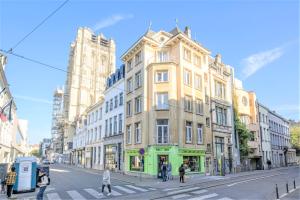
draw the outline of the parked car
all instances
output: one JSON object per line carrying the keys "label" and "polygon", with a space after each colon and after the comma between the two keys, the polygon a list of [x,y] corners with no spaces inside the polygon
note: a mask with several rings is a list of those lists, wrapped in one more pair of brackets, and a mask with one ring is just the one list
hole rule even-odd
{"label": "parked car", "polygon": [[49,165],[50,165],[50,161],[48,159],[44,159],[42,162],[42,164]]}

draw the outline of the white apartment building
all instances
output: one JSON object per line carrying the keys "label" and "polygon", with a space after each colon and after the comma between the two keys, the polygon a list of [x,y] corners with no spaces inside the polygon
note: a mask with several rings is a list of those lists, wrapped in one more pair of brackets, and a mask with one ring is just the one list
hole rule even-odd
{"label": "white apartment building", "polygon": [[123,142],[124,124],[124,94],[125,88],[124,81],[125,71],[125,67],[123,64],[118,70],[107,79],[107,84],[106,89],[104,93],[104,104],[103,108],[105,108],[104,112],[103,125],[103,137],[104,165],[116,171],[120,171],[123,170],[123,157],[124,147]]}
{"label": "white apartment building", "polygon": [[269,111],[268,113],[269,125],[269,130],[271,138],[272,158],[271,162],[273,167],[279,167],[286,166],[287,164],[287,154],[288,150],[290,147],[290,138],[289,125],[289,121],[285,119],[278,114],[274,111]]}
{"label": "white apartment building", "polygon": [[269,111],[268,108],[263,105],[259,103],[258,102],[259,127],[261,138],[262,156],[263,159],[262,160],[263,169],[268,169],[267,160],[272,161],[272,157],[271,138],[269,128],[269,122],[268,115]]}
{"label": "white apartment building", "polygon": [[79,28],[77,34],[76,40],[71,45],[69,59],[68,72],[64,97],[64,120],[65,124],[64,133],[64,153],[68,160],[68,162],[71,158],[70,152],[71,153],[73,137],[75,133],[76,126],[75,122],[81,115],[85,113],[88,107],[98,102],[103,95],[105,87],[106,78],[115,71],[115,42],[111,39],[107,39],[101,34],[97,35],[87,28]]}

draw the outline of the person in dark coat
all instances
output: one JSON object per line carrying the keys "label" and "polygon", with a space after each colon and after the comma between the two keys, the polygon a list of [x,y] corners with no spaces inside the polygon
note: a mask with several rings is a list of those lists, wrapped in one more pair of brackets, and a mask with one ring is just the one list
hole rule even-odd
{"label": "person in dark coat", "polygon": [[184,165],[182,164],[179,169],[180,180],[180,184],[181,182],[184,183],[184,179],[185,171]]}
{"label": "person in dark coat", "polygon": [[167,178],[167,166],[165,162],[164,161],[161,167],[162,174],[163,182],[165,182]]}
{"label": "person in dark coat", "polygon": [[7,197],[10,198],[12,194],[13,187],[16,181],[16,177],[17,175],[15,171],[15,167],[11,167],[11,171],[7,174],[5,182],[7,187]]}

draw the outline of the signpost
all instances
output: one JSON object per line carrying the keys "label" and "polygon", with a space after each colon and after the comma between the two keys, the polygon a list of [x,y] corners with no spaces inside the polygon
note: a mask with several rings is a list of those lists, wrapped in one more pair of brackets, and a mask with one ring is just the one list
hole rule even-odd
{"label": "signpost", "polygon": [[144,165],[143,167],[144,164],[143,161],[143,156],[145,152],[144,148],[140,148],[139,150],[140,158],[141,165],[140,172],[140,181],[142,181],[142,175]]}

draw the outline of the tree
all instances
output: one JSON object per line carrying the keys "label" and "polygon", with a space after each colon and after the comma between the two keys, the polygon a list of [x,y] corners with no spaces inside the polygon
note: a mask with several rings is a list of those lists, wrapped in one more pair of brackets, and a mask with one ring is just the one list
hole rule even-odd
{"label": "tree", "polygon": [[38,149],[35,149],[30,152],[31,155],[36,157],[40,157],[40,153]]}
{"label": "tree", "polygon": [[291,139],[291,144],[293,148],[298,149],[300,150],[300,122],[293,124],[290,129]]}
{"label": "tree", "polygon": [[249,152],[249,149],[248,142],[251,136],[251,135],[245,124],[241,122],[237,116],[235,118],[235,127],[236,133],[237,133],[239,137],[239,142],[240,154],[243,158],[244,157],[248,156]]}

